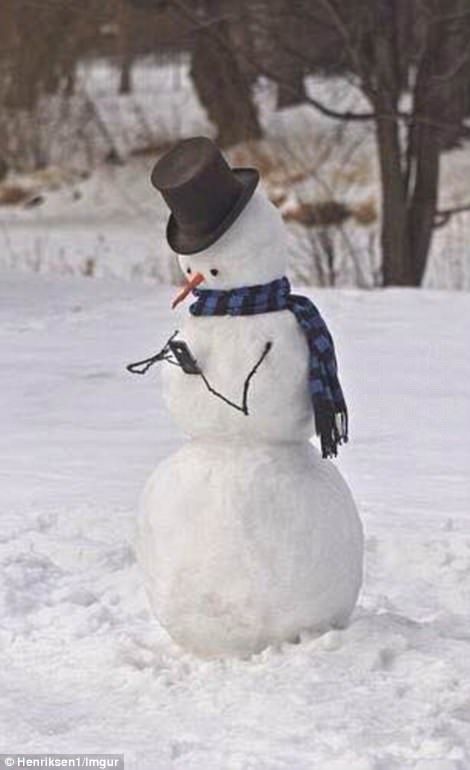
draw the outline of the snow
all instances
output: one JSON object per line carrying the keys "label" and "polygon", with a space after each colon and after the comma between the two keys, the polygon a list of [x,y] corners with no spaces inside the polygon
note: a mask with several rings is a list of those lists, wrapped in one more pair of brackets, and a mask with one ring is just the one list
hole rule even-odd
{"label": "snow", "polygon": [[470,764],[470,494],[468,481],[470,369],[465,331],[470,323],[470,297],[441,291],[307,291],[323,310],[337,342],[343,381],[352,413],[352,437],[337,464],[354,492],[366,532],[366,570],[364,587],[349,629],[272,648],[247,660],[202,661],[177,649],[150,616],[133,551],[137,501],[143,484],[157,463],[181,445],[182,438],[163,406],[158,376],[130,377],[124,365],[157,350],[177,325],[168,308],[174,289],[148,284],[2,271],[0,285],[2,424],[0,436],[2,524],[0,534],[2,571],[0,651],[0,751],[122,751],[131,770],[416,770],[466,770]]}

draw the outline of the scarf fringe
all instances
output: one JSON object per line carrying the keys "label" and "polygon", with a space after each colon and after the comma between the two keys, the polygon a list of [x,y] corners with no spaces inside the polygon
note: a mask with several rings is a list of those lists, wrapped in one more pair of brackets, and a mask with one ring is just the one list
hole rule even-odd
{"label": "scarf fringe", "polygon": [[338,456],[338,446],[348,442],[348,414],[346,410],[339,412],[335,412],[330,409],[327,404],[323,404],[314,407],[315,425],[316,432],[320,439],[322,456],[325,459]]}

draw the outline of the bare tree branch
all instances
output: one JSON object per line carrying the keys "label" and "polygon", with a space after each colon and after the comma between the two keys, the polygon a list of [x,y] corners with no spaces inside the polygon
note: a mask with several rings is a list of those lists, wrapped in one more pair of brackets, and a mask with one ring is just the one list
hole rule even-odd
{"label": "bare tree branch", "polygon": [[448,22],[451,23],[457,21],[470,20],[470,10],[466,11],[440,15],[435,16],[431,14],[429,16],[429,20],[433,23],[439,24]]}
{"label": "bare tree branch", "polygon": [[462,54],[448,71],[441,74],[433,75],[432,80],[441,82],[448,81],[455,78],[465,67],[469,65],[470,61],[470,41],[465,48]]}
{"label": "bare tree branch", "polygon": [[[340,120],[353,121],[375,120],[377,115],[373,112],[367,112],[357,113],[349,111],[337,111],[325,105],[321,102],[307,95],[306,101],[327,117]],[[295,88],[288,82],[280,78],[268,70],[252,57],[244,52],[239,52],[242,59],[260,75],[264,76],[283,86],[288,90],[295,92]],[[183,0],[172,0],[173,6],[188,20],[193,24],[195,29],[199,29],[202,21],[199,15],[189,9]],[[217,29],[211,28],[211,34],[216,41],[223,47],[227,45],[226,40],[218,33]]]}
{"label": "bare tree branch", "polygon": [[[335,120],[360,122],[365,121],[388,120],[393,121],[402,120],[407,124],[413,123],[433,126],[442,129],[466,129],[465,124],[461,123],[441,121],[431,118],[426,115],[415,114],[403,111],[383,112],[370,111],[358,112],[336,110],[313,97],[305,95],[305,103],[313,107],[322,114]],[[203,19],[188,7],[184,0],[171,0],[172,5],[193,25],[194,29],[212,26],[211,34],[221,46],[226,47],[226,41],[210,23],[210,19]],[[239,56],[259,74],[271,80],[292,93],[296,93],[296,89],[287,81],[271,71],[254,58],[242,51]],[[288,53],[292,53],[291,48],[283,46],[283,50]],[[320,0],[330,8],[330,0]],[[338,24],[345,23],[338,19]]]}
{"label": "bare tree branch", "polygon": [[360,55],[352,42],[350,31],[347,25],[343,20],[339,12],[331,0],[320,0],[322,4],[330,14],[336,27],[344,41],[345,46],[349,54],[351,62],[362,82],[364,91],[371,96],[375,93],[368,74],[363,65]]}
{"label": "bare tree branch", "polygon": [[453,216],[457,214],[466,212],[470,211],[470,203],[465,205],[459,206],[442,210],[436,211],[435,213],[434,228],[437,229],[446,225]]}

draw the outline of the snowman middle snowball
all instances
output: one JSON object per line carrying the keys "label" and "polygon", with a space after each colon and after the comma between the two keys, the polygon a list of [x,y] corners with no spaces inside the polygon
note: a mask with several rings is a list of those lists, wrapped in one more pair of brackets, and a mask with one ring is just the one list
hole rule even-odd
{"label": "snowman middle snowball", "polygon": [[[181,370],[168,366],[162,370],[165,400],[175,420],[184,432],[195,438],[206,438],[275,441],[296,441],[309,438],[314,433],[312,408],[308,390],[308,348],[305,336],[291,312],[286,310],[252,316],[188,317],[180,327],[180,337],[185,340],[211,384],[232,401],[239,402],[246,376],[259,359],[267,342],[272,342],[272,347],[252,381],[249,394],[249,418],[212,396],[199,377],[182,376]],[[237,220],[219,241],[201,253],[177,257],[182,270],[186,276],[198,273],[204,275],[203,288],[224,289],[263,284],[284,276],[286,268],[286,235],[281,216],[262,192],[256,192]],[[210,271],[218,271],[214,277]]]}
{"label": "snowman middle snowball", "polygon": [[[154,612],[176,643],[201,656],[245,655],[258,652],[271,643],[294,640],[304,631],[322,631],[347,624],[362,582],[363,533],[353,498],[339,471],[308,442],[315,430],[309,386],[309,350],[306,338],[294,315],[288,309],[248,316],[188,316],[179,331],[212,386],[237,403],[245,380],[269,341],[272,346],[250,384],[249,417],[210,394],[200,377],[186,374],[176,366],[163,368],[163,393],[170,412],[191,440],[155,469],[144,490],[137,542],[138,557],[145,573],[147,593]],[[205,278],[201,288],[227,290],[270,283],[285,276],[288,249],[282,216],[258,188],[229,227],[205,249],[177,256],[186,279],[199,274]]]}

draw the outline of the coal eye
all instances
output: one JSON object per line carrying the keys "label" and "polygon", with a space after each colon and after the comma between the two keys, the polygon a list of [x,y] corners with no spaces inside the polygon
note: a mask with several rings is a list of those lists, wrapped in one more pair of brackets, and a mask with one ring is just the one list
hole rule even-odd
{"label": "coal eye", "polygon": [[190,267],[188,267],[186,271],[188,274],[191,274],[192,271]]}
{"label": "coal eye", "polygon": [[214,268],[210,270],[210,272],[212,276],[217,276],[219,272],[219,270]]}

